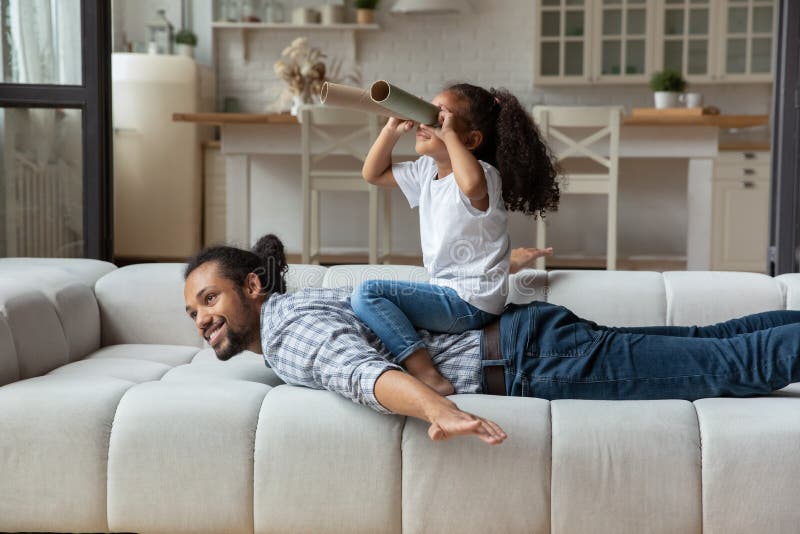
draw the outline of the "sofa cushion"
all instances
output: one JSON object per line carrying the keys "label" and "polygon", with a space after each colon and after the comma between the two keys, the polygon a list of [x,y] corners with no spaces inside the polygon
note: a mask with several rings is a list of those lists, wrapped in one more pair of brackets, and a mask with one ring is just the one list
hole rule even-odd
{"label": "sofa cushion", "polygon": [[[193,384],[156,382],[139,384],[129,390],[118,405],[108,453],[108,519],[110,531],[159,533],[200,532],[252,533],[253,505],[253,454],[255,435],[263,400],[270,388],[261,384],[242,381],[206,382],[200,392]],[[269,508],[275,503],[265,503]]]}
{"label": "sofa cushion", "polygon": [[590,271],[553,271],[548,273],[547,290],[547,301],[567,307],[580,317],[608,326],[657,326],[665,324],[667,304],[663,278],[659,273],[648,272],[612,271],[599,273]]}
{"label": "sofa cushion", "polygon": [[785,299],[785,305],[787,309],[800,310],[800,273],[792,273],[790,274],[786,274],[776,277],[775,279],[781,286],[783,290]]}
{"label": "sofa cushion", "polygon": [[340,287],[353,287],[364,281],[372,279],[381,279],[424,282],[429,282],[429,277],[427,272],[423,267],[406,265],[339,265],[328,268],[323,281],[323,287],[329,288]]}
{"label": "sofa cushion", "polygon": [[15,347],[11,331],[4,314],[0,313],[0,386],[19,380],[19,366]]}
{"label": "sofa cushion", "polygon": [[360,533],[399,533],[401,529],[401,441],[404,417],[382,415],[362,406],[358,406],[334,393],[280,385],[269,392],[263,404],[256,433],[254,464],[255,533],[293,532]]}
{"label": "sofa cushion", "polygon": [[553,439],[551,512],[553,532],[585,532],[615,534],[639,534],[645,524],[649,533],[701,533],[702,525],[700,436],[697,427],[697,417],[692,403],[676,400],[652,401],[602,401],[560,400],[551,402]]}
{"label": "sofa cushion", "polygon": [[800,462],[797,455],[800,450],[800,389],[796,385],[768,397],[744,399],[724,398],[702,399],[695,402],[703,447],[702,452],[704,533],[721,534],[735,532],[797,532],[800,524],[800,507],[797,499],[800,476]]}
{"label": "sofa cushion", "polygon": [[9,279],[0,279],[0,314],[10,330],[14,345],[17,361],[19,378],[24,379],[42,375],[57,367],[69,362],[69,346],[64,334],[59,317],[51,301],[41,292],[34,288]]}
{"label": "sofa cushion", "polygon": [[547,290],[548,276],[546,271],[531,269],[526,269],[509,276],[509,293],[507,299],[507,304],[516,304],[520,305],[529,303],[533,301],[547,301]]}
{"label": "sofa cushion", "polygon": [[286,274],[287,292],[291,293],[307,287],[321,287],[324,279],[327,268],[317,265],[290,264]]}
{"label": "sofa cushion", "polygon": [[663,274],[666,286],[667,300],[667,324],[681,326],[708,325],[759,312],[784,308],[784,298],[781,286],[775,279],[762,274],[733,272],[668,272]]}
{"label": "sofa cushion", "polygon": [[89,287],[93,287],[98,279],[117,268],[114,264],[100,260],[77,258],[0,258],[0,277],[8,269],[24,269],[28,270],[40,268],[45,268],[51,270],[58,270],[82,282]]}
{"label": "sofa cushion", "polygon": [[184,364],[192,361],[198,353],[200,349],[198,347],[170,345],[148,344],[128,344],[124,345],[114,345],[102,348],[90,355],[87,359],[96,359],[119,358],[127,360],[143,360],[165,364],[172,367]]}
{"label": "sofa cushion", "polygon": [[202,339],[197,333],[194,325],[184,310],[183,275],[184,264],[172,263],[157,264],[142,264],[127,266],[114,271],[98,280],[95,289],[100,311],[102,334],[102,346],[133,343],[147,343],[194,346],[202,347]]}
{"label": "sofa cushion", "polygon": [[199,384],[209,381],[228,380],[241,380],[255,382],[271,386],[276,386],[283,383],[272,370],[266,366],[263,357],[254,353],[247,351],[236,356],[225,362],[218,360],[211,349],[205,349],[197,354],[190,364],[181,365],[173,368],[162,377],[162,381],[169,382],[193,382]]}
{"label": "sofa cushion", "polygon": [[108,444],[117,403],[132,383],[122,380],[105,377],[54,376],[50,375],[14,383],[0,388],[0,507],[0,530],[8,532],[107,532],[106,487]]}
{"label": "sofa cushion", "polygon": [[419,420],[408,418],[404,429],[402,446],[403,460],[403,532],[518,532],[547,534],[550,530],[550,470],[551,446],[549,402],[545,400],[471,395],[458,395],[450,398],[463,409],[494,420],[509,434],[508,440],[498,446],[489,446],[475,437],[459,438],[443,442],[432,442],[427,434],[428,425]]}
{"label": "sofa cushion", "polygon": [[12,264],[12,266],[0,267],[0,279],[11,279],[43,294],[49,299],[57,314],[69,348],[68,361],[77,361],[98,348],[100,343],[100,324],[99,311],[92,287],[70,272],[57,268],[53,265],[42,267]]}
{"label": "sofa cushion", "polygon": [[68,364],[51,371],[50,375],[67,376],[74,376],[78,378],[100,376],[117,378],[136,383],[161,379],[172,367],[161,363],[139,359],[111,358],[102,358],[98,359],[88,359]]}

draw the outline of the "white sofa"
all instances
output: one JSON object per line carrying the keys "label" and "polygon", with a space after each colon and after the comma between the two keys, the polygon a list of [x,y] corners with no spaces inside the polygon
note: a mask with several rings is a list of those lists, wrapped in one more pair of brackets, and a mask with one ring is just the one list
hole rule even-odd
{"label": "white sofa", "polygon": [[[473,438],[431,443],[420,421],[375,413],[331,393],[282,385],[257,355],[246,353],[222,364],[202,345],[183,309],[182,264],[137,265],[121,268],[93,260],[0,260],[0,531],[190,533],[343,532],[710,533],[799,532],[800,524],[800,384],[763,398],[633,402],[560,401],[468,395],[453,398],[461,407],[496,420],[511,436],[502,446],[490,447]],[[774,278],[743,273],[528,271],[514,277],[511,301],[547,300],[565,305],[584,317],[610,325],[702,324],[769,309],[800,308],[800,274]],[[424,270],[411,267],[339,267],[291,266],[290,287],[343,285],[379,276],[425,279]]]}

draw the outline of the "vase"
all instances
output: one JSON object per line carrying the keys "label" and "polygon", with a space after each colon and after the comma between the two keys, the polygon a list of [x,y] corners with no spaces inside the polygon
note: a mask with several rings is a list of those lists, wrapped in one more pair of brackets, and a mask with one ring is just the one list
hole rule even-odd
{"label": "vase", "polygon": [[357,24],[374,24],[374,9],[357,9],[356,12]]}
{"label": "vase", "polygon": [[679,103],[679,93],[677,92],[659,91],[654,92],[655,108],[659,109],[670,108],[678,107]]}
{"label": "vase", "polygon": [[176,49],[177,47],[177,54],[183,56],[190,58],[194,58],[194,47],[190,45],[186,44],[178,43]]}
{"label": "vase", "polygon": [[302,92],[298,94],[293,95],[292,98],[290,110],[291,115],[296,116],[299,112],[300,107],[307,104],[311,104],[312,100],[310,91],[310,87],[306,86]]}

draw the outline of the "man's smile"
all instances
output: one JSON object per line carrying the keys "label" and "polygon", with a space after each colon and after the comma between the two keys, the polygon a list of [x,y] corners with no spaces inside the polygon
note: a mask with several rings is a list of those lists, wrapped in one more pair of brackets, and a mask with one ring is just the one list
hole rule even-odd
{"label": "man's smile", "polygon": [[213,347],[220,338],[223,331],[223,327],[225,324],[225,320],[221,320],[211,325],[205,332],[205,338],[209,343]]}

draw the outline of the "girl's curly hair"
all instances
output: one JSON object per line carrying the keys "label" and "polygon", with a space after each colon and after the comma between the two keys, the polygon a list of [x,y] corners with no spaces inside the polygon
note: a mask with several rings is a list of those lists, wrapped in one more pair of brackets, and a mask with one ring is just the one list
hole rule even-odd
{"label": "girl's curly hair", "polygon": [[508,210],[521,212],[526,215],[544,217],[545,212],[557,210],[560,197],[558,178],[560,169],[549,147],[544,143],[534,122],[515,96],[503,89],[486,89],[466,83],[457,83],[444,89],[466,105],[457,114],[470,130],[479,130],[484,140],[472,151],[475,157],[496,167],[501,175],[504,202]]}

